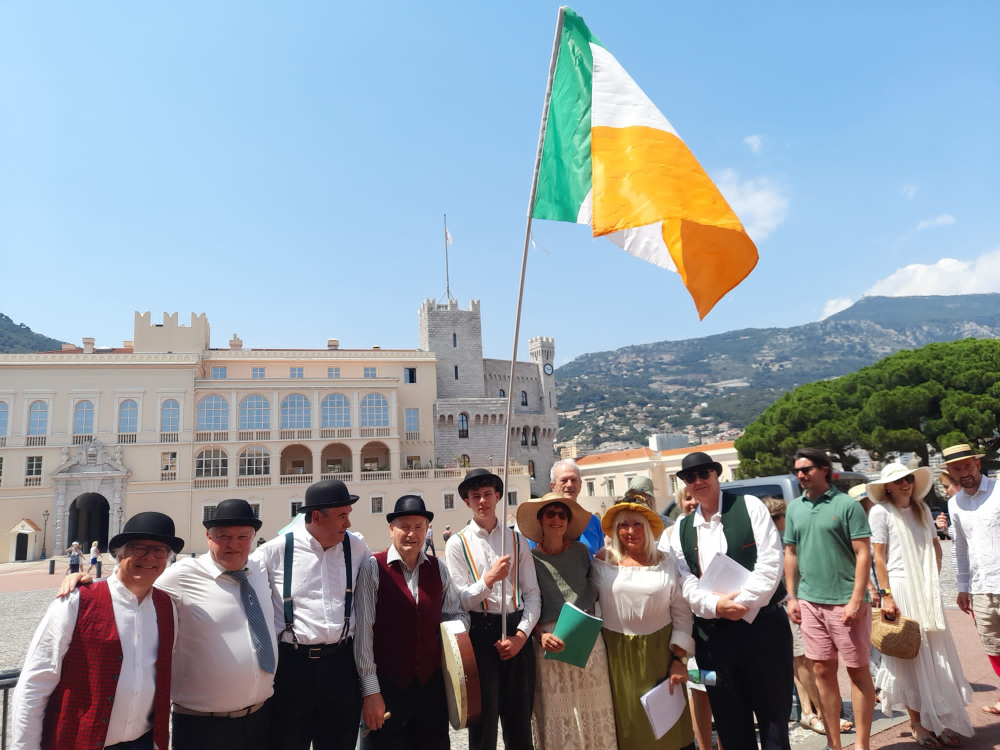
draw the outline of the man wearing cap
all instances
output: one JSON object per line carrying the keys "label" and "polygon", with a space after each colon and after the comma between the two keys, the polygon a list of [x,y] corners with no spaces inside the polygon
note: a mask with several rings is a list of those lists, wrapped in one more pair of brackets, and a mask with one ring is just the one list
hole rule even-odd
{"label": "man wearing cap", "polygon": [[448,710],[441,665],[442,647],[439,629],[441,621],[458,620],[468,629],[470,616],[463,610],[460,594],[452,582],[446,565],[425,553],[423,540],[433,516],[420,496],[407,495],[397,499],[393,513],[386,514],[392,543],[387,550],[374,554],[364,562],[358,575],[356,636],[353,644],[363,697],[362,714],[365,726],[373,730],[361,741],[364,749],[430,750],[449,747]]}
{"label": "man wearing cap", "polygon": [[353,600],[359,570],[372,553],[362,537],[349,531],[352,506],[359,499],[339,480],[325,480],[309,486],[299,513],[304,516],[304,523],[296,523],[291,531],[266,543],[252,555],[265,565],[270,580],[276,628],[279,632],[280,667],[276,673],[269,747],[275,750],[315,750],[354,750],[361,714],[361,696],[353,649],[355,622]]}
{"label": "man wearing cap", "polygon": [[171,559],[185,544],[175,533],[173,520],[160,512],[143,512],[131,517],[109,546],[119,564],[113,575],[52,602],[32,641],[14,695],[12,714],[12,748],[19,750],[101,748],[105,750],[166,750],[168,744],[172,649],[174,645],[175,617],[170,598],[152,587]]}
{"label": "man wearing cap", "polygon": [[[554,464],[550,471],[550,490],[561,494],[576,502],[582,488],[582,481],[579,467],[573,459],[562,459]],[[586,528],[579,540],[587,546],[592,556],[604,547],[604,533],[601,527],[601,520],[597,515],[591,514]]]}
{"label": "man wearing cap", "polygon": [[[496,750],[498,717],[502,724],[504,745],[509,750],[532,749],[531,718],[534,697],[535,665],[533,648],[524,648],[539,617],[541,602],[532,555],[524,538],[504,525],[497,516],[496,508],[503,498],[503,481],[483,467],[468,472],[459,487],[459,494],[473,513],[473,520],[447,542],[446,558],[450,574],[461,593],[462,605],[471,615],[470,637],[476,657],[480,678],[482,708],[479,722],[469,728],[469,746],[471,750]],[[506,619],[506,638],[502,638],[502,616]]]}
{"label": "man wearing cap", "polygon": [[[693,452],[684,457],[678,476],[687,486],[699,506],[680,521],[678,531],[671,536],[670,549],[681,577],[683,595],[695,616],[694,635],[698,668],[717,671],[718,683],[706,688],[722,745],[729,750],[757,748],[754,714],[758,722],[762,749],[789,748],[788,726],[793,686],[792,639],[788,621],[780,605],[786,593],[782,584],[782,542],[767,507],[756,497],[721,491],[719,479],[723,467],[704,452]],[[739,591],[712,591],[701,587],[699,580],[718,555],[727,557],[749,572]]]}
{"label": "man wearing cap", "polygon": [[[997,481],[983,474],[980,461],[984,454],[977,453],[967,443],[943,449],[943,456],[949,474],[962,489],[949,499],[949,510],[953,531],[953,557],[958,589],[957,604],[965,613],[973,615],[982,642],[995,672],[1000,676],[1000,492],[996,490]],[[981,707],[984,712],[1000,717],[1000,701],[993,705]]]}

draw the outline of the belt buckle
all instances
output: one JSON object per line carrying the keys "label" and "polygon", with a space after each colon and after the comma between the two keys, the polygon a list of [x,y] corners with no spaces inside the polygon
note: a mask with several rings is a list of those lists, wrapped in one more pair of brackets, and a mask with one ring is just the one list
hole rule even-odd
{"label": "belt buckle", "polygon": [[323,647],[309,647],[308,654],[308,658],[317,660],[321,658],[319,653]]}

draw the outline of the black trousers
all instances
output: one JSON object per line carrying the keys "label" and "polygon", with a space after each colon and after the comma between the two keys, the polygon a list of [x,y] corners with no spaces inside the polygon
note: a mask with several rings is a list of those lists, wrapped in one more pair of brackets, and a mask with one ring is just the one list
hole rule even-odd
{"label": "black trousers", "polygon": [[[469,727],[469,750],[495,750],[497,741],[497,721],[501,722],[504,744],[507,750],[533,750],[531,727],[536,669],[534,651],[529,641],[516,656],[503,662],[494,646],[501,636],[501,616],[482,613],[471,613],[470,636],[478,667],[482,700],[481,720]],[[521,618],[521,611],[507,614],[507,629],[508,637],[514,634]]]}
{"label": "black trousers", "polygon": [[105,750],[154,750],[153,733],[154,732],[150,731],[134,740],[106,746]]}
{"label": "black trousers", "polygon": [[448,750],[450,746],[448,710],[442,672],[438,670],[425,686],[416,680],[407,688],[399,688],[381,675],[379,684],[386,711],[391,714],[381,729],[371,732],[361,740],[361,750]]}
{"label": "black trousers", "polygon": [[216,750],[223,747],[229,750],[268,750],[268,735],[271,713],[271,700],[257,711],[247,716],[235,718],[198,716],[173,712],[172,717],[172,732],[171,745],[174,750]]}
{"label": "black trousers", "polygon": [[314,750],[355,750],[361,715],[361,691],[353,653],[353,638],[348,638],[319,659],[308,658],[309,648],[301,645],[296,650],[292,644],[279,642],[279,659],[276,673],[269,747],[273,750],[309,750],[310,742]]}
{"label": "black trousers", "polygon": [[789,750],[788,726],[791,709],[793,687],[792,638],[787,616],[780,607],[774,605],[763,608],[751,625],[743,621],[711,620],[704,626],[709,638],[703,640],[699,633],[699,621],[695,624],[696,658],[700,669],[716,670],[718,685],[706,687],[721,743],[728,750],[758,750],[754,721],[756,715],[763,750]]}

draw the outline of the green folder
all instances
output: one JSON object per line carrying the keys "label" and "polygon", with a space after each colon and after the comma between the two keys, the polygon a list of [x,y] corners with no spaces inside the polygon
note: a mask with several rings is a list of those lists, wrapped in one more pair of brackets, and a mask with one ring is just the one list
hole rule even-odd
{"label": "green folder", "polygon": [[569,603],[564,603],[552,635],[563,641],[565,645],[563,651],[557,653],[546,651],[543,658],[565,662],[583,669],[599,636],[602,625],[602,620],[589,614]]}

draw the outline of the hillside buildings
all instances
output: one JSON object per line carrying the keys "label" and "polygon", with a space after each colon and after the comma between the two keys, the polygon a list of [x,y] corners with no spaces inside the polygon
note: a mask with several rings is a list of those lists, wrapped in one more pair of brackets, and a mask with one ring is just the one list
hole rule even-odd
{"label": "hillside buildings", "polygon": [[[421,494],[434,513],[438,544],[445,525],[461,527],[471,515],[457,494],[457,484],[470,466],[487,466],[502,474],[505,435],[511,434],[512,466],[507,483],[509,505],[547,491],[558,417],[555,391],[553,338],[537,337],[529,341],[530,362],[517,362],[514,392],[507,394],[510,362],[483,358],[479,301],[462,310],[457,301],[424,300],[418,313],[418,350],[342,349],[335,338],[319,349],[248,349],[235,334],[225,348],[211,348],[209,322],[203,313],[182,326],[175,313],[154,324],[149,313],[135,313],[134,338],[115,348],[95,347],[93,338],[51,353],[0,354],[0,528],[8,537],[0,543],[0,561],[38,558],[44,544],[49,555],[61,553],[73,541],[106,543],[133,513],[155,509],[172,515],[188,552],[206,550],[203,522],[226,497],[246,497],[263,521],[261,536],[269,539],[293,517],[308,485],[322,479],[341,478],[360,499],[352,514],[352,525],[378,547],[388,540],[384,516],[403,493]],[[506,425],[507,397],[514,398],[514,419]]]}

